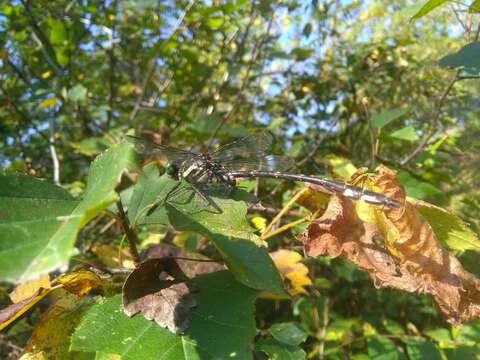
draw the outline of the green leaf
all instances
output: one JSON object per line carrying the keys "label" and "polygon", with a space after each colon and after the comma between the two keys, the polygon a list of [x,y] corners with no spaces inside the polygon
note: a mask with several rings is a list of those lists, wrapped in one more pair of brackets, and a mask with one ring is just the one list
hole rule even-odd
{"label": "green leaf", "polygon": [[104,138],[98,137],[92,137],[83,140],[79,142],[70,142],[69,144],[79,153],[84,155],[89,156],[97,155],[103,151],[107,148],[107,142]]}
{"label": "green leaf", "polygon": [[200,113],[194,118],[193,122],[188,125],[188,129],[189,128],[199,135],[206,139],[210,137],[211,135],[219,125],[221,121],[219,113],[209,114]]}
{"label": "green leaf", "polygon": [[480,250],[480,241],[477,236],[459,217],[440,208],[426,203],[418,202],[415,206],[416,208],[428,222],[431,226],[437,238],[442,244],[450,249],[463,251],[466,250]]}
{"label": "green leaf", "polygon": [[285,323],[280,323],[272,325],[267,331],[278,341],[287,345],[296,346],[302,343],[307,339],[307,335],[296,323],[290,322],[283,322]]}
{"label": "green leaf", "polygon": [[64,45],[68,38],[66,28],[64,23],[56,20],[52,18],[48,18],[48,22],[51,28],[50,31],[50,40],[53,45]]}
{"label": "green leaf", "polygon": [[[69,193],[64,189],[36,178],[18,174],[16,175],[0,175],[0,279],[12,282],[17,282],[21,279],[23,274],[35,260],[37,255],[51,246],[49,242],[65,221],[64,217],[69,215],[77,204]],[[41,266],[37,269],[41,272],[47,272],[50,268]],[[59,249],[51,249],[55,251]]]}
{"label": "green leaf", "polygon": [[476,41],[466,45],[457,52],[453,54],[448,55],[439,60],[439,65],[443,67],[457,68],[461,68],[466,72],[471,74],[476,75],[480,73],[480,42]]}
{"label": "green leaf", "polygon": [[417,339],[409,338],[411,339],[404,339],[403,341],[406,345],[409,359],[414,360],[421,360],[425,359],[434,360],[441,360],[442,358],[440,352],[434,343],[430,341],[421,340]]}
{"label": "green leaf", "polygon": [[433,185],[419,178],[412,175],[407,171],[403,170],[399,170],[397,174],[397,178],[402,184],[405,188],[407,195],[418,199],[422,199],[441,196],[443,195],[442,191]]}
{"label": "green leaf", "polygon": [[306,359],[306,355],[305,351],[300,348],[295,346],[291,346],[277,341],[271,338],[261,339],[257,342],[255,346],[255,350],[263,352],[268,355],[270,360],[302,360]]}
{"label": "green leaf", "polygon": [[475,0],[469,7],[468,12],[471,13],[480,13],[480,0]]}
{"label": "green leaf", "polygon": [[[217,213],[211,209],[205,208],[199,211],[197,195],[192,200],[192,191],[182,191],[190,186],[185,183],[186,187],[179,187],[179,194],[175,195],[175,199],[166,203],[167,212],[170,222],[179,231],[194,231],[204,236],[212,241],[224,259],[237,280],[254,289],[263,289],[278,295],[285,295],[281,278],[269,254],[267,249],[254,233],[246,219],[247,203],[250,199],[251,195],[237,188],[228,198],[211,197],[213,201],[223,212]],[[166,181],[172,181],[165,175]],[[200,202],[200,205],[206,206]]]}
{"label": "green leaf", "polygon": [[424,16],[436,8],[442,5],[448,1],[449,0],[429,0],[416,14],[412,16],[411,20],[414,20],[420,18]]}
{"label": "green leaf", "polygon": [[372,337],[368,337],[367,342],[368,352],[370,359],[375,360],[395,360],[400,359],[400,354],[394,342],[387,338],[383,336],[376,336]]}
{"label": "green leaf", "polygon": [[446,356],[447,360],[459,360],[474,359],[478,359],[478,355],[479,351],[477,347],[473,346],[456,345],[455,348],[452,348],[442,349]]}
{"label": "green leaf", "polygon": [[151,207],[157,205],[165,199],[170,191],[177,183],[174,179],[168,176],[161,177],[156,163],[152,162],[144,167],[142,172],[138,179],[137,185],[135,184],[131,200],[128,206],[128,215],[130,223],[134,225],[145,225],[149,226],[150,230],[154,230],[158,229],[160,231],[170,223],[164,206],[160,206],[151,214],[147,213],[153,208]]}
{"label": "green leaf", "polygon": [[87,90],[82,84],[78,84],[71,88],[68,92],[67,97],[72,101],[76,102],[77,101],[82,101],[86,99],[87,91]]}
{"label": "green leaf", "polygon": [[121,296],[116,296],[93,307],[84,318],[72,337],[72,350],[96,351],[119,354],[124,360],[141,358],[145,360],[152,359],[174,360],[187,359],[251,359],[249,348],[255,334],[254,303],[258,292],[241,285],[226,270],[197,277],[192,282],[200,289],[194,294],[198,306],[192,310],[192,317],[189,327],[183,335],[176,335],[139,315],[129,318],[121,311]]}
{"label": "green leaf", "polygon": [[267,128],[269,130],[275,130],[281,126],[286,122],[286,119],[283,117],[276,117],[270,122]]}
{"label": "green leaf", "polygon": [[313,25],[312,27],[312,23],[308,22],[304,27],[302,33],[303,31],[303,35],[308,38],[310,35],[312,31]]}
{"label": "green leaf", "polygon": [[382,128],[391,122],[403,116],[408,113],[408,110],[403,108],[397,108],[392,110],[373,115],[372,120],[372,124],[374,128],[382,129],[380,128]]}
{"label": "green leaf", "polygon": [[449,330],[445,328],[437,328],[435,329],[425,330],[423,333],[434,340],[438,342],[443,342],[441,341],[448,342],[453,342],[451,334]]}
{"label": "green leaf", "polygon": [[224,23],[224,17],[220,16],[216,16],[214,17],[210,17],[206,20],[205,24],[212,30],[216,30],[220,28]]}
{"label": "green leaf", "polygon": [[297,47],[292,50],[291,53],[295,56],[296,60],[301,61],[305,60],[311,56],[313,54],[314,50],[309,48],[301,48]]}
{"label": "green leaf", "polygon": [[405,330],[402,325],[395,321],[387,318],[382,320],[382,323],[386,330],[390,333],[394,335],[401,335],[405,334]]}
{"label": "green leaf", "polygon": [[[70,215],[63,218],[60,225],[55,227],[55,232],[46,234],[49,238],[42,237],[42,241],[47,243],[37,252],[27,268],[22,269],[20,280],[24,281],[46,272],[52,271],[66,265],[69,258],[74,252],[74,244],[78,232],[84,225],[112,203],[118,200],[118,195],[115,191],[115,187],[119,183],[121,176],[125,170],[136,166],[132,144],[124,142],[109,149],[95,159],[90,168],[87,179],[87,186],[83,198],[73,210]],[[36,239],[36,235],[32,231],[28,238],[31,243]]]}
{"label": "green leaf", "polygon": [[419,138],[414,127],[410,126],[407,126],[403,128],[393,132],[389,134],[389,137],[395,139],[407,141],[415,141],[419,139]]}

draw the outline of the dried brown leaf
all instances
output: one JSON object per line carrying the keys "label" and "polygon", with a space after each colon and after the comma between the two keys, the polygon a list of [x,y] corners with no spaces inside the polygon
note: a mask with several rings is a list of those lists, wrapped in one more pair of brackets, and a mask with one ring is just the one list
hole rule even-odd
{"label": "dried brown leaf", "polygon": [[149,259],[145,261],[128,276],[123,288],[123,310],[128,316],[132,316],[137,313],[142,313],[145,318],[149,320],[153,320],[161,326],[167,328],[174,333],[181,333],[187,328],[190,318],[190,309],[196,305],[194,298],[190,293],[190,289],[186,282],[188,279],[183,273],[173,258],[163,258],[161,259]]}
{"label": "dried brown leaf", "polygon": [[385,167],[380,167],[378,174],[362,174],[356,177],[354,181],[374,190],[379,190],[398,201],[402,205],[396,209],[384,209],[359,202],[355,203],[347,199],[337,196],[332,197],[324,214],[318,219],[311,223],[307,229],[299,238],[304,244],[308,256],[328,255],[332,257],[344,256],[362,269],[367,271],[372,278],[376,287],[392,287],[411,292],[426,293],[431,295],[448,321],[453,324],[460,324],[480,317],[480,280],[463,269],[459,261],[440,246],[430,225],[415,208],[412,204],[406,201],[404,190],[394,176],[394,172]]}

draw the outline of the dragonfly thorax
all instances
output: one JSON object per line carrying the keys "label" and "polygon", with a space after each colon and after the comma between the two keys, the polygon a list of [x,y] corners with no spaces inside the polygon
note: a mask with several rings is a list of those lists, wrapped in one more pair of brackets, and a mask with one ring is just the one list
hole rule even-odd
{"label": "dragonfly thorax", "polygon": [[208,154],[201,154],[193,158],[185,161],[181,165],[179,173],[179,180],[184,179],[190,182],[207,183],[224,183],[230,186],[235,186],[235,179],[227,174],[222,166],[222,165],[212,160],[211,156]]}

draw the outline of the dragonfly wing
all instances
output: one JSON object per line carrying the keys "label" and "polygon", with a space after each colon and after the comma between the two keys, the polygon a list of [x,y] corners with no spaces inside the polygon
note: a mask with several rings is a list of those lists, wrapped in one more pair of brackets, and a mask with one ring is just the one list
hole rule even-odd
{"label": "dragonfly wing", "polygon": [[189,151],[188,151],[158,144],[139,137],[127,135],[126,137],[128,141],[130,141],[134,143],[137,150],[144,158],[152,160],[158,160],[167,159],[167,161],[175,163],[181,163],[187,159],[198,155],[194,153]]}
{"label": "dragonfly wing", "polygon": [[273,140],[273,136],[269,133],[264,131],[260,131],[239,139],[223,146],[214,152],[212,154],[212,159],[216,162],[223,164],[224,162],[244,159],[254,159],[264,157]]}

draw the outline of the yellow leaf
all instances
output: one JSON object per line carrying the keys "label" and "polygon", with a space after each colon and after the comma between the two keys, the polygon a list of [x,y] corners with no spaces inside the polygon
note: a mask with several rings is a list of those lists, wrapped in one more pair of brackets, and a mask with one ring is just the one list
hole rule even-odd
{"label": "yellow leaf", "polygon": [[100,288],[104,286],[104,282],[95,274],[89,271],[83,270],[79,270],[81,271],[72,272],[61,276],[55,279],[58,283],[63,285],[66,290],[78,296],[82,296],[88,294],[91,290]]}
{"label": "yellow leaf", "polygon": [[19,360],[48,360],[48,358],[46,356],[45,352],[41,351],[39,352],[32,352],[24,353]]}
{"label": "yellow leaf", "polygon": [[44,108],[55,105],[57,103],[57,99],[56,97],[52,97],[44,100],[40,102],[39,107],[40,108]]}
{"label": "yellow leaf", "polygon": [[325,158],[328,163],[328,165],[332,168],[332,172],[339,177],[344,180],[349,180],[357,171],[357,169],[350,160],[338,156],[330,155]]}
{"label": "yellow leaf", "polygon": [[38,302],[46,296],[51,290],[47,289],[40,288],[32,296],[21,301],[17,303],[11,305],[4,309],[0,310],[0,331],[1,331],[26,312]]}
{"label": "yellow leaf", "polygon": [[301,264],[302,257],[299,253],[289,250],[280,249],[270,254],[283,279],[290,285],[288,291],[291,296],[306,292],[305,287],[313,284],[308,276],[308,269],[302,262]]}
{"label": "yellow leaf", "polygon": [[46,79],[50,77],[51,75],[51,71],[47,71],[45,72],[40,75],[42,79]]}
{"label": "yellow leaf", "polygon": [[50,279],[49,275],[45,274],[39,278],[21,284],[16,287],[10,294],[10,298],[13,303],[17,303],[30,297],[37,292],[40,288],[47,289],[51,289]]}
{"label": "yellow leaf", "polygon": [[[63,291],[58,300],[42,315],[41,319],[33,330],[31,337],[25,347],[25,352],[32,354],[43,352],[46,359],[52,359],[73,360],[79,358],[80,353],[76,352],[70,351],[70,338],[75,329],[92,302],[90,301],[79,301],[77,297]],[[37,358],[33,357],[32,359],[39,360],[43,358]]]}
{"label": "yellow leaf", "polygon": [[131,256],[128,250],[121,248],[116,245],[110,244],[103,244],[101,245],[96,245],[92,248],[92,252],[96,254],[100,260],[105,266],[113,268],[121,267],[125,267],[125,261],[131,261]]}
{"label": "yellow leaf", "polygon": [[265,230],[267,223],[267,222],[266,218],[260,216],[256,216],[252,218],[251,221],[254,227],[262,232]]}

